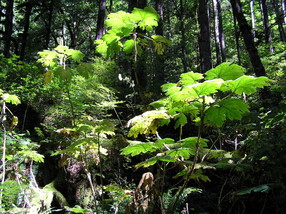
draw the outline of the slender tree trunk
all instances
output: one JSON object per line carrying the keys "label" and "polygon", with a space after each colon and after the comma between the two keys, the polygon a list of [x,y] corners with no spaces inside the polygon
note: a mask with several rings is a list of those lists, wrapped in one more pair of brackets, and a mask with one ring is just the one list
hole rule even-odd
{"label": "slender tree trunk", "polygon": [[52,24],[53,16],[54,6],[55,0],[51,0],[49,4],[48,13],[48,18],[47,27],[47,31],[45,35],[46,36],[45,41],[45,47],[43,48],[48,49],[50,41],[50,39],[52,31]]}
{"label": "slender tree trunk", "polygon": [[156,0],[156,10],[159,15],[160,15],[160,19],[159,20],[158,25],[155,29],[155,33],[158,35],[164,36],[163,35],[163,17],[164,19],[163,9],[164,5],[163,0]]}
{"label": "slender tree trunk", "polygon": [[240,30],[244,39],[244,42],[250,58],[254,71],[255,75],[258,76],[265,76],[266,74],[265,69],[262,63],[260,58],[256,47],[254,41],[253,36],[251,32],[251,28],[248,24],[244,16],[241,6],[240,0],[230,0],[232,7],[234,15],[237,19]]}
{"label": "slender tree trunk", "polygon": [[237,53],[238,64],[241,65],[241,60],[240,47],[239,42],[240,32],[237,26],[237,21],[235,16],[233,13],[233,19],[235,34],[236,47]]}
{"label": "slender tree trunk", "polygon": [[[160,86],[165,83],[165,62],[164,55],[160,55],[156,54],[155,56],[154,63],[154,78],[153,82],[154,88],[154,92],[156,92],[160,91]],[[163,0],[156,0],[156,10],[160,17],[158,24],[159,25],[155,28],[155,32],[158,36],[159,35],[163,36],[164,32],[163,27],[164,10],[163,9],[164,3],[163,5]]]}
{"label": "slender tree trunk", "polygon": [[218,2],[217,0],[213,0],[213,4],[214,18],[214,29],[215,37],[216,53],[216,63],[217,65],[221,64],[222,60],[221,52],[221,46],[222,48],[220,41],[221,43],[220,36],[219,24],[218,7]]}
{"label": "slender tree trunk", "polygon": [[282,3],[283,12],[284,16],[284,24],[286,24],[286,0],[283,0]]}
{"label": "slender tree trunk", "polygon": [[199,39],[199,46],[200,58],[200,62],[201,72],[205,72],[211,69],[212,68],[211,55],[210,35],[209,21],[208,6],[208,0],[199,0],[198,16],[199,30],[200,28]]}
{"label": "slender tree trunk", "polygon": [[264,36],[265,42],[266,44],[270,44],[270,51],[273,52],[274,52],[274,49],[271,43],[272,43],[272,39],[269,22],[268,14],[268,10],[266,2],[266,0],[260,0],[261,11],[263,20],[264,34],[266,35]]}
{"label": "slender tree trunk", "polygon": [[106,0],[100,0],[99,5],[98,16],[97,23],[96,36],[96,40],[98,40],[102,38],[104,31],[105,12],[106,10]]}
{"label": "slender tree trunk", "polygon": [[14,13],[13,15],[14,0],[8,0],[6,1],[5,16],[5,22],[4,27],[5,25],[4,40],[4,52],[3,50],[4,55],[6,58],[10,57],[10,51],[12,39],[13,25],[13,19]]}
{"label": "slender tree trunk", "polygon": [[26,9],[24,17],[24,30],[22,35],[22,39],[20,50],[20,59],[23,60],[25,56],[26,44],[27,46],[28,33],[30,26],[30,18],[33,7],[33,6],[32,2],[28,0],[26,3]]}
{"label": "slender tree trunk", "polygon": [[272,3],[275,11],[276,19],[276,23],[277,23],[280,35],[280,40],[283,42],[285,42],[286,40],[285,32],[283,27],[284,17],[283,19],[284,14],[282,14],[278,4],[277,1],[278,0],[272,0]]}
{"label": "slender tree trunk", "polygon": [[137,0],[137,7],[143,9],[147,6],[147,0]]}
{"label": "slender tree trunk", "polygon": [[221,48],[220,47],[221,51],[222,62],[225,62],[226,60],[226,54],[225,50],[226,46],[225,43],[225,39],[223,27],[222,15],[221,6],[221,0],[217,0],[218,17],[219,19],[219,36]]}
{"label": "slender tree trunk", "polygon": [[252,31],[254,40],[255,40],[257,35],[256,34],[256,23],[254,9],[254,0],[250,0],[250,5],[251,15]]}
{"label": "slender tree trunk", "polygon": [[128,3],[128,12],[132,12],[132,11],[136,6],[137,8],[137,0],[129,0]]}
{"label": "slender tree trunk", "polygon": [[186,41],[186,35],[184,21],[184,13],[185,13],[184,9],[184,5],[182,0],[180,0],[180,11],[177,13],[179,14],[180,28],[182,38],[181,39],[181,47],[182,61],[183,67],[185,74],[187,71],[187,58]]}

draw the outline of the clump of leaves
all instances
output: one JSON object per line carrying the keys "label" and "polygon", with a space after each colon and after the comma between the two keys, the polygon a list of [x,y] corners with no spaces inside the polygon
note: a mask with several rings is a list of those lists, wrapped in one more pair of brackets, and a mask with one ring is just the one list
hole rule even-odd
{"label": "clump of leaves", "polygon": [[[177,162],[184,164],[184,169],[175,176],[183,176],[185,181],[181,188],[177,192],[176,197],[170,209],[170,213],[172,213],[179,198],[190,179],[200,180],[205,182],[211,180],[204,174],[202,169],[213,167],[205,163],[205,155],[209,154],[211,150],[206,148],[208,147],[208,139],[203,138],[203,134],[205,127],[222,127],[226,120],[241,120],[244,114],[249,113],[249,106],[242,98],[243,94],[250,95],[256,92],[258,88],[262,88],[270,85],[271,80],[266,77],[257,77],[244,75],[245,69],[238,65],[228,63],[224,63],[208,71],[204,74],[191,72],[181,74],[180,79],[177,83],[167,83],[161,87],[167,96],[151,104],[156,110],[148,111],[130,120],[129,124],[131,127],[129,134],[130,137],[136,137],[140,134],[153,134],[158,132],[158,127],[165,125],[171,120],[175,120],[175,128],[180,128],[180,139],[178,140],[168,138],[160,139],[155,142],[140,143],[126,147],[122,150],[122,154],[134,156],[143,153],[156,154],[135,166],[140,167],[148,167],[160,162]],[[198,127],[198,131],[197,136],[192,136],[181,140],[182,132],[182,127],[189,123],[191,122]]]}
{"label": "clump of leaves", "polygon": [[110,28],[105,35],[101,39],[96,41],[97,46],[96,50],[106,58],[113,57],[119,53],[123,51],[128,54],[141,55],[143,51],[142,47],[146,45],[148,41],[152,41],[155,50],[158,54],[162,54],[169,45],[170,47],[170,41],[162,36],[156,35],[149,37],[144,36],[137,32],[138,28],[142,30],[150,31],[158,25],[159,16],[155,9],[150,7],[146,7],[143,9],[136,8],[130,13],[128,13],[121,11],[114,13],[109,14],[107,19],[105,22],[106,26]]}

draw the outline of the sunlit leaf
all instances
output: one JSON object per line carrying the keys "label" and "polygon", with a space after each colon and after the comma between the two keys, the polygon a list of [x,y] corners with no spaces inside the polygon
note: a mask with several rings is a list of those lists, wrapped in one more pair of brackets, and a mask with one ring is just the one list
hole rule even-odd
{"label": "sunlit leaf", "polygon": [[201,73],[187,72],[189,73],[184,73],[180,75],[181,78],[180,83],[184,86],[195,84],[196,84],[198,80],[203,79],[203,75]]}
{"label": "sunlit leaf", "polygon": [[168,155],[163,155],[161,156],[156,156],[148,159],[143,162],[136,164],[135,168],[136,167],[137,168],[141,167],[145,167],[145,168],[153,165],[160,161],[165,162],[176,162],[176,159]]}
{"label": "sunlit leaf", "polygon": [[217,92],[218,88],[219,90],[221,86],[224,81],[221,79],[216,79],[212,80],[208,80],[202,83],[197,84],[188,86],[188,87],[192,87],[196,92],[198,96],[206,96]]}
{"label": "sunlit leaf", "polygon": [[208,109],[206,110],[205,115],[205,121],[210,125],[219,126],[219,127],[223,125],[223,124],[227,118],[231,120],[240,120],[244,114],[248,112],[248,110],[249,106],[243,101],[239,99],[234,98],[230,98],[221,101],[217,103],[217,105],[212,106]]}
{"label": "sunlit leaf", "polygon": [[244,75],[245,71],[246,72],[244,68],[236,64],[232,64],[228,62],[225,62],[210,70],[205,73],[206,77],[207,80],[216,79],[230,80],[234,80]]}
{"label": "sunlit leaf", "polygon": [[52,70],[50,70],[46,72],[43,74],[43,82],[44,84],[51,83],[53,75],[53,74]]}
{"label": "sunlit leaf", "polygon": [[160,18],[158,14],[155,9],[154,9],[150,7],[145,7],[144,9],[134,8],[132,12],[132,15],[136,15],[134,16],[138,19],[136,20],[140,20],[138,24],[139,27],[144,30],[146,29],[148,30],[152,30],[152,28],[157,26],[158,24],[159,18]]}
{"label": "sunlit leaf", "polygon": [[10,103],[16,105],[20,104],[21,102],[19,98],[17,97],[19,96],[9,94],[7,93],[3,94],[2,93],[2,98],[5,102]]}
{"label": "sunlit leaf", "polygon": [[189,148],[181,148],[177,149],[173,149],[166,151],[166,154],[172,157],[177,158],[183,157],[185,159],[189,159],[190,156],[195,154],[195,150],[193,150]]}
{"label": "sunlit leaf", "polygon": [[161,121],[169,118],[169,115],[163,110],[158,111],[154,110],[155,111],[148,111],[144,113],[141,115],[135,117],[128,122],[128,126],[132,126],[128,134],[128,136],[132,136],[136,138],[138,135],[139,134],[146,134],[144,135],[151,134],[155,134],[159,126],[161,126]]}
{"label": "sunlit leaf", "polygon": [[247,76],[243,76],[233,81],[226,81],[222,86],[220,90],[223,91],[227,91],[229,90],[236,94],[240,95],[243,93],[247,94],[248,95],[252,94],[256,92],[257,88],[262,88],[265,86],[269,86],[271,82],[271,80],[266,77],[259,77]]}
{"label": "sunlit leaf", "polygon": [[124,44],[124,48],[123,48],[126,53],[128,54],[133,52],[134,50],[134,48],[135,44],[134,39],[129,39],[131,40],[127,40]]}
{"label": "sunlit leaf", "polygon": [[136,156],[137,155],[142,153],[153,152],[157,150],[158,149],[155,145],[154,147],[154,143],[139,143],[141,144],[132,145],[122,149],[122,150],[121,154],[126,155]]}

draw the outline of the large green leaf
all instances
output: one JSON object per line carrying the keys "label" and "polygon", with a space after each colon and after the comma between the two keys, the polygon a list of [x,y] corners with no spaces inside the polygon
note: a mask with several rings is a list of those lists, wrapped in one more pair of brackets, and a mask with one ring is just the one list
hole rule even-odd
{"label": "large green leaf", "polygon": [[173,149],[166,151],[166,154],[174,158],[178,158],[183,157],[185,159],[189,159],[190,156],[195,154],[195,150],[191,150],[190,148],[181,148],[177,149]]}
{"label": "large green leaf", "polygon": [[176,162],[176,159],[168,155],[164,155],[160,156],[156,156],[148,159],[143,162],[142,162],[138,164],[136,164],[137,169],[138,168],[141,167],[145,167],[145,168],[153,165],[160,161],[165,162]]}
{"label": "large green leaf", "polygon": [[221,127],[227,118],[231,120],[240,120],[244,114],[249,111],[248,110],[249,106],[243,101],[239,99],[233,98],[228,98],[230,99],[226,99],[219,102],[215,105],[206,110],[205,115],[205,122],[209,124],[210,125],[217,126]]}
{"label": "large green leaf", "polygon": [[133,14],[136,18],[136,20],[140,20],[138,24],[139,27],[144,30],[152,30],[152,28],[157,26],[160,17],[156,11],[156,10],[150,7],[145,7],[144,9],[134,8],[133,12],[132,10],[132,16]]}
{"label": "large green leaf", "polygon": [[[196,145],[198,141],[198,137],[189,137],[184,139],[183,139],[179,141],[183,147],[187,147],[193,149],[197,148],[196,147]],[[207,144],[208,140],[203,138],[200,138],[200,147],[202,148],[207,147]]]}
{"label": "large green leaf", "polygon": [[122,12],[124,11],[120,11],[116,13],[110,13],[107,18],[107,20],[105,22],[106,26],[110,27],[114,29],[118,29],[123,28],[129,27],[128,26],[133,28],[134,26],[131,20],[132,18],[130,13]]}
{"label": "large green leaf", "polygon": [[203,75],[201,73],[187,72],[189,73],[184,73],[180,75],[181,79],[179,83],[183,85],[184,86],[195,84],[196,84],[198,80],[203,79]]}
{"label": "large green leaf", "polygon": [[193,88],[196,93],[198,97],[201,96],[206,96],[217,92],[218,89],[220,89],[221,85],[225,82],[221,79],[212,79],[214,80],[209,80],[202,83],[197,84],[188,86],[189,87]]}
{"label": "large green leaf", "polygon": [[127,40],[124,44],[124,49],[125,53],[129,54],[133,52],[134,50],[135,44],[134,39],[129,39],[131,40]]}
{"label": "large green leaf", "polygon": [[9,94],[7,93],[3,94],[2,93],[2,98],[5,102],[10,103],[16,105],[20,104],[21,102],[19,98],[17,97],[19,96]]}
{"label": "large green leaf", "polygon": [[230,62],[225,62],[210,70],[205,73],[206,77],[207,80],[216,79],[230,80],[234,80],[244,75],[245,71],[246,70],[242,67],[238,65],[229,63]]}
{"label": "large green leaf", "polygon": [[254,186],[256,187],[247,188],[240,190],[235,193],[238,195],[243,195],[250,194],[258,192],[266,193],[270,191],[271,188],[270,187],[268,184],[262,184],[264,185]]}
{"label": "large green leaf", "polygon": [[256,92],[256,88],[262,88],[265,86],[269,86],[271,82],[271,80],[266,77],[262,76],[263,77],[259,77],[247,76],[245,75],[235,80],[227,81],[223,84],[220,90],[223,91],[227,91],[229,90],[236,94],[240,95],[243,93],[244,93],[248,95],[252,94]]}
{"label": "large green leaf", "polygon": [[161,124],[161,121],[169,118],[169,115],[163,110],[158,111],[154,110],[155,111],[148,111],[144,113],[141,115],[135,117],[128,122],[128,126],[132,126],[128,134],[128,136],[132,136],[136,138],[138,135],[139,134],[146,134],[144,135],[151,134],[155,134],[158,128]]}
{"label": "large green leaf", "polygon": [[154,147],[154,143],[142,143],[138,144],[132,145],[122,149],[122,150],[121,154],[124,155],[129,155],[134,156],[138,155],[142,153],[153,152],[157,150],[159,148],[155,146]]}

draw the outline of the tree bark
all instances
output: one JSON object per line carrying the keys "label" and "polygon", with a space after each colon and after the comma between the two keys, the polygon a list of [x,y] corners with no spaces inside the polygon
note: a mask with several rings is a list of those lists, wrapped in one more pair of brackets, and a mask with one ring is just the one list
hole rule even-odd
{"label": "tree bark", "polygon": [[[152,91],[156,92],[160,91],[160,89],[161,85],[165,83],[165,60],[164,55],[160,55],[156,54],[155,56],[154,63],[154,77],[152,83],[154,90]],[[163,0],[156,0],[156,10],[160,17],[158,24],[158,25],[155,29],[155,33],[158,35],[163,36],[164,32],[163,27],[163,17],[164,13],[163,8],[164,5]]]}
{"label": "tree bark", "polygon": [[274,52],[274,49],[271,43],[272,42],[272,38],[270,29],[268,13],[268,9],[267,7],[266,0],[260,0],[261,11],[263,20],[264,34],[264,39],[266,44],[270,44],[270,48],[271,52]]}
{"label": "tree bark", "polygon": [[277,2],[277,0],[272,0],[272,3],[275,11],[276,19],[276,23],[277,23],[280,35],[280,40],[283,42],[285,42],[286,40],[285,32],[283,27],[284,17],[283,19],[284,14],[282,13],[281,12],[281,11]]}
{"label": "tree bark", "polygon": [[251,16],[252,30],[254,41],[256,38],[256,23],[254,9],[254,0],[250,0],[250,4]]}
{"label": "tree bark", "polygon": [[155,29],[155,33],[158,35],[164,36],[163,35],[163,9],[164,5],[163,0],[156,0],[156,10],[159,15],[160,15],[160,19],[159,20],[158,25]]}
{"label": "tree bark", "polygon": [[209,21],[208,6],[208,0],[199,0],[198,16],[199,30],[200,28],[199,36],[198,40],[199,40],[200,63],[201,71],[203,73],[211,69],[212,68],[211,55],[210,35]]}
{"label": "tree bark", "polygon": [[10,52],[12,39],[13,25],[13,19],[14,13],[13,15],[14,0],[8,0],[6,1],[5,16],[5,22],[4,27],[5,25],[4,38],[4,49],[3,53],[6,58],[10,57]]}
{"label": "tree bark", "polygon": [[185,13],[184,9],[184,5],[182,0],[180,0],[180,11],[178,11],[178,13],[180,24],[180,29],[182,38],[181,39],[181,47],[182,61],[184,73],[188,72],[187,71],[187,58],[186,41],[186,35],[184,21],[184,13]]}
{"label": "tree bark", "polygon": [[221,51],[222,53],[221,49],[222,45],[221,47],[220,34],[219,23],[218,6],[218,0],[213,0],[213,4],[214,18],[214,29],[215,37],[216,53],[216,63],[217,65],[221,64],[222,60]]}
{"label": "tree bark", "polygon": [[26,46],[27,46],[28,33],[30,26],[30,18],[32,10],[34,5],[33,4],[30,0],[26,0],[28,1],[25,4],[25,8],[24,23],[24,29],[21,40],[20,53],[20,58],[22,61],[25,57]]}
{"label": "tree bark", "polygon": [[230,0],[235,18],[237,19],[239,27],[243,37],[246,48],[248,53],[256,76],[265,76],[266,74],[265,69],[262,63],[255,45],[253,36],[251,32],[251,28],[248,24],[244,16],[241,5],[240,0]]}
{"label": "tree bark", "polygon": [[102,38],[104,31],[105,12],[106,10],[106,0],[100,0],[99,5],[98,16],[97,23],[96,36],[96,40],[98,40]]}
{"label": "tree bark", "polygon": [[240,32],[237,26],[237,21],[235,16],[233,13],[233,19],[235,34],[236,48],[237,54],[238,64],[241,65],[241,60],[240,47],[239,42]]}
{"label": "tree bark", "polygon": [[54,6],[55,0],[51,0],[49,3],[48,10],[48,20],[47,25],[46,27],[47,31],[45,35],[45,45],[44,49],[48,49],[50,41],[50,39],[52,31],[52,24],[53,16]]}

